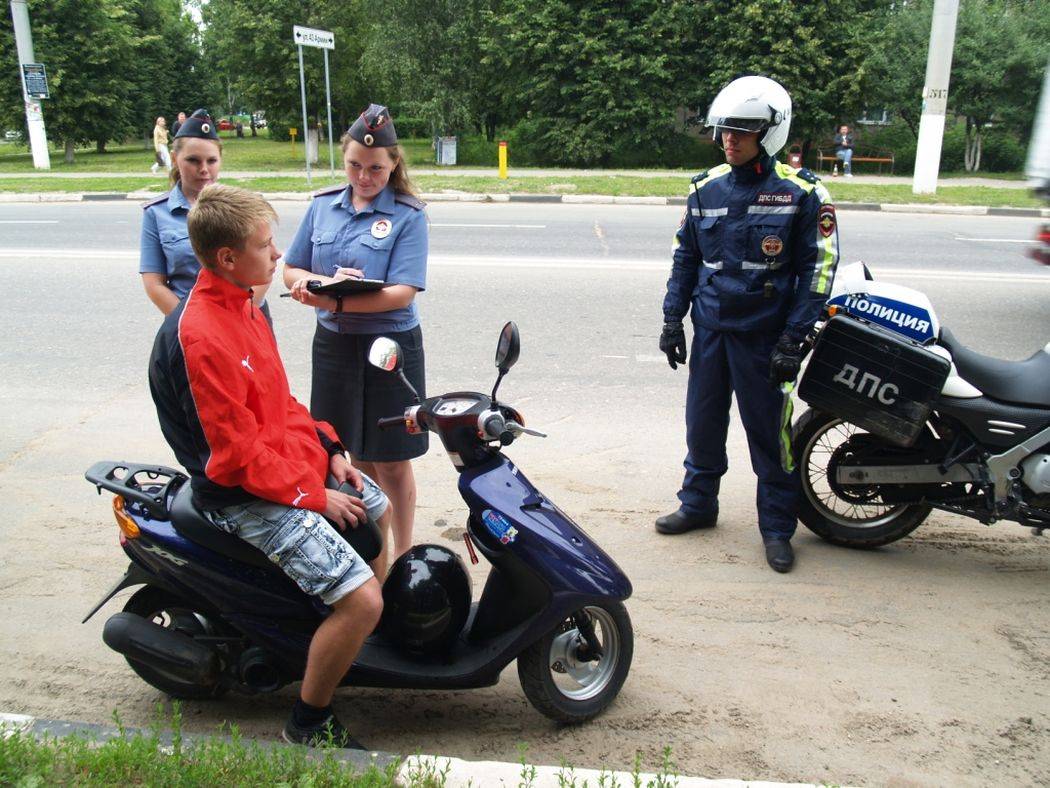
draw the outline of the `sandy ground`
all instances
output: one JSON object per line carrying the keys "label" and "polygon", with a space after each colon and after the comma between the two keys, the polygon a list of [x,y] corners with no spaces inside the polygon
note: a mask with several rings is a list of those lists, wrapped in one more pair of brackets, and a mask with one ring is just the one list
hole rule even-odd
{"label": "sandy ground", "polygon": [[[533,710],[521,692],[513,665],[494,688],[456,693],[343,689],[337,700],[342,714],[369,747],[396,752],[437,752],[469,759],[516,760],[521,742],[536,763],[629,768],[636,749],[653,765],[666,745],[685,774],[859,784],[1050,783],[1050,631],[1047,542],[1015,526],[984,527],[939,514],[909,540],[875,552],[854,552],[826,545],[802,529],[796,540],[800,564],[790,576],[778,576],[765,567],[753,518],[749,472],[730,478],[717,530],[671,538],[656,536],[650,525],[674,480],[637,470],[625,445],[550,463],[560,450],[582,439],[579,426],[547,424],[553,438],[514,451],[524,471],[619,560],[636,585],[629,607],[637,635],[633,669],[618,700],[600,719],[579,728],[559,728]],[[98,499],[77,472],[95,458],[116,412],[131,426],[151,415],[133,387],[79,424],[79,439],[65,450],[71,471],[55,472],[47,461],[64,444],[61,433],[43,434],[0,473],[5,490],[15,490],[24,503],[17,529],[6,529],[0,608],[0,710],[104,723],[116,708],[126,724],[147,724],[163,696],[140,681],[99,639],[102,623],[118,602],[83,627],[77,622],[124,567],[105,498]],[[462,549],[463,508],[454,495],[453,471],[439,451],[420,462],[419,539]],[[251,736],[273,737],[295,693],[290,687],[275,695],[185,704],[186,728],[207,732],[230,720]],[[158,457],[155,435],[128,430],[128,456]],[[731,467],[748,468],[741,436],[734,434]],[[612,483],[634,469],[637,476],[630,486]]]}
{"label": "sandy ground", "polygon": [[[589,278],[566,276],[568,286],[537,301],[543,271],[522,276],[520,288],[532,307],[508,308],[497,283],[471,287],[471,269],[438,271],[427,324],[431,392],[490,385],[495,333],[507,315],[520,315],[524,352],[501,392],[551,438],[520,441],[509,452],[526,474],[603,545],[632,578],[636,594],[627,602],[636,633],[634,664],[621,695],[601,718],[578,728],[558,728],[527,704],[512,665],[494,688],[457,692],[340,690],[336,706],[357,737],[376,750],[516,761],[523,743],[532,763],[630,769],[637,749],[651,770],[667,745],[682,774],[872,785],[1050,784],[1050,540],[1008,523],[988,527],[938,513],[911,538],[878,551],[858,552],[832,547],[800,528],[796,572],[778,576],[765,565],[754,517],[754,482],[742,433],[734,423],[718,529],[675,537],[655,535],[651,521],[671,507],[680,477],[684,374],[672,375],[652,347],[651,304],[631,304],[622,277],[596,281],[613,303],[630,305],[611,319],[587,305]],[[99,280],[82,337],[71,345],[61,315],[35,310],[31,300],[0,317],[11,350],[0,384],[5,400],[0,427],[0,711],[105,723],[116,710],[127,725],[147,724],[164,697],[138,679],[100,637],[104,620],[123,604],[116,599],[85,626],[79,620],[126,567],[107,502],[82,480],[83,469],[105,457],[173,464],[156,426],[141,367],[153,335],[138,328],[154,320],[136,285],[118,266],[79,269],[74,286]],[[437,445],[416,467],[420,485],[416,538],[461,549],[465,514],[451,466]],[[214,732],[223,721],[236,723],[247,736],[274,738],[296,694],[291,686],[276,694],[185,704],[185,727],[193,732]],[[278,334],[296,392],[308,391],[308,346],[312,317],[280,302]],[[547,315],[577,315],[579,321],[546,329]],[[483,580],[483,565],[475,568],[478,594]],[[658,293],[657,276],[642,284]]]}

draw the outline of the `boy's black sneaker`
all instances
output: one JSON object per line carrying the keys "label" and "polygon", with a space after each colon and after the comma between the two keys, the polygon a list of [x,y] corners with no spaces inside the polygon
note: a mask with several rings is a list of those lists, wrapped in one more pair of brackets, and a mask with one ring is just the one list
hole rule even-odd
{"label": "boy's black sneaker", "polygon": [[286,742],[314,747],[330,747],[362,750],[366,748],[353,738],[334,714],[330,714],[324,721],[317,725],[305,726],[297,724],[293,713],[282,731],[282,737]]}

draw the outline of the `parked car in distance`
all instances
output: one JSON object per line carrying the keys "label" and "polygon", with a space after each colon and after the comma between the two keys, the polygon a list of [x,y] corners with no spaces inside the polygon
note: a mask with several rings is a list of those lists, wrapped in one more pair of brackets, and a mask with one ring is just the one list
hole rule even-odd
{"label": "parked car in distance", "polygon": [[218,131],[229,131],[234,130],[235,124],[231,122],[228,118],[221,118],[218,122]]}
{"label": "parked car in distance", "polygon": [[16,141],[21,139],[21,132],[14,130],[6,130],[4,133],[4,139],[8,141]]}

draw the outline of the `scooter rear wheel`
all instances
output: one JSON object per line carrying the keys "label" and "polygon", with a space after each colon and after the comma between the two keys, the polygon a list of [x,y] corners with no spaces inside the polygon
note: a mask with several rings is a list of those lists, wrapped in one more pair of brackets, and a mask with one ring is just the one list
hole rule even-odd
{"label": "scooter rear wheel", "polygon": [[[518,674],[525,695],[537,710],[553,720],[564,723],[581,723],[601,713],[616,697],[626,679],[633,656],[633,629],[626,608],[620,602],[608,602],[587,607],[575,612],[550,632],[520,654],[517,659]],[[586,616],[601,648],[600,656],[592,653],[579,624],[581,616]]]}
{"label": "scooter rear wheel", "polygon": [[[124,607],[124,611],[138,615],[160,626],[191,636],[216,634],[214,625],[204,613],[193,609],[191,605],[168,591],[148,585],[134,593]],[[229,687],[226,683],[219,681],[205,684],[184,682],[160,672],[146,664],[126,657],[129,665],[145,682],[176,699],[210,699],[220,697],[228,691]]]}

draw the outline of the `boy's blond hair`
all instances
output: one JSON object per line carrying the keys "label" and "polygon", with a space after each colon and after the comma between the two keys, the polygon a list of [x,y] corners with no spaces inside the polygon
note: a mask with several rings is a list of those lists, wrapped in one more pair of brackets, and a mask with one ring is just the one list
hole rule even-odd
{"label": "boy's blond hair", "polygon": [[272,222],[277,220],[277,214],[271,205],[258,194],[241,188],[216,184],[211,184],[202,189],[195,204],[188,213],[187,220],[190,241],[196,256],[205,267],[212,268],[216,265],[215,255],[219,249],[226,247],[242,250],[247,241],[258,228],[260,222]]}

